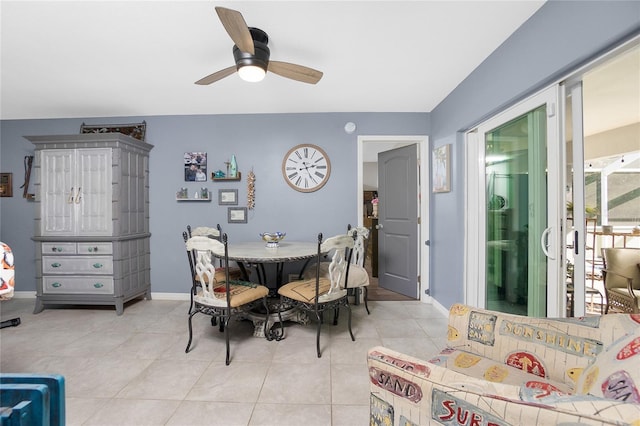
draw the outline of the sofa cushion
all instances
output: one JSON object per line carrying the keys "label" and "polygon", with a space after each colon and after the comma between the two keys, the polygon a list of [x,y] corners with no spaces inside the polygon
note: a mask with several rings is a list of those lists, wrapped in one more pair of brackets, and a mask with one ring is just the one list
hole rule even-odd
{"label": "sofa cushion", "polygon": [[567,394],[572,393],[572,387],[563,382],[547,379],[543,361],[534,357],[530,354],[516,350],[509,354],[506,359],[497,361],[468,352],[449,348],[444,350],[438,355],[430,359],[429,362],[466,375],[472,377],[490,382],[519,386],[523,388],[534,390],[543,390],[560,394]]}
{"label": "sofa cushion", "polygon": [[633,332],[627,335],[609,347],[606,351],[599,355],[595,362],[583,371],[580,375],[576,392],[580,394],[589,394],[600,397],[627,402],[640,403],[640,327]]}

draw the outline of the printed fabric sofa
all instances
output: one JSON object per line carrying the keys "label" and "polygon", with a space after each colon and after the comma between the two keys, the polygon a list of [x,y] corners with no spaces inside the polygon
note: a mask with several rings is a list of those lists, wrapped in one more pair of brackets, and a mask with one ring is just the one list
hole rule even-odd
{"label": "printed fabric sofa", "polygon": [[379,346],[369,349],[368,366],[370,378],[370,425],[425,425],[432,424],[477,426],[500,425],[640,425],[640,314],[612,314],[603,316],[563,319],[537,318],[507,314],[456,304],[450,308],[448,328],[448,347],[427,361]]}

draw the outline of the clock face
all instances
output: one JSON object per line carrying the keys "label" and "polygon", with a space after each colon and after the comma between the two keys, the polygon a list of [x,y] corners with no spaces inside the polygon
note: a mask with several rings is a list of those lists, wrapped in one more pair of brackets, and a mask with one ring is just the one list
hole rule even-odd
{"label": "clock face", "polygon": [[282,171],[285,181],[294,189],[301,192],[312,192],[317,190],[324,186],[328,180],[330,175],[331,169],[330,161],[326,153],[320,147],[310,144],[302,144],[294,147],[285,155],[282,165]]}

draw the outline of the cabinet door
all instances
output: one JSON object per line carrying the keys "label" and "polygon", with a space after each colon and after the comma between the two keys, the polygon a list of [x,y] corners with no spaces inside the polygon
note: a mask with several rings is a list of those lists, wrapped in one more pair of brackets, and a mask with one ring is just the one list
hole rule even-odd
{"label": "cabinet door", "polygon": [[71,149],[57,149],[55,150],[43,150],[41,154],[41,217],[42,235],[71,235],[75,234],[74,196],[77,189],[74,178],[75,174],[75,152]]}
{"label": "cabinet door", "polygon": [[76,235],[107,236],[112,235],[112,154],[110,148],[93,148],[89,149],[59,149],[42,151],[41,182],[42,235],[57,235],[72,236]]}
{"label": "cabinet door", "polygon": [[76,157],[77,165],[77,183],[79,190],[78,194],[79,200],[76,200],[77,227],[76,231],[77,235],[112,235],[112,154],[110,148],[94,148],[92,149],[78,149]]}

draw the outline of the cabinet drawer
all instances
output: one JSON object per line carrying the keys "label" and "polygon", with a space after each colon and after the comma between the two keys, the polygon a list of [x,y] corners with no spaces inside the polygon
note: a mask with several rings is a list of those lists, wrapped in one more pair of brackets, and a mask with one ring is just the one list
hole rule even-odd
{"label": "cabinet drawer", "polygon": [[42,255],[55,254],[76,254],[76,243],[72,242],[42,242]]}
{"label": "cabinet drawer", "polygon": [[112,244],[110,243],[87,243],[81,242],[83,243],[77,243],[77,253],[83,255],[100,254],[105,255],[109,255],[113,253]]}
{"label": "cabinet drawer", "polygon": [[113,261],[111,256],[76,256],[72,257],[62,256],[43,256],[42,263],[43,274],[66,274],[73,273],[94,275],[95,274],[104,275],[113,273]]}
{"label": "cabinet drawer", "polygon": [[43,293],[53,294],[58,293],[89,294],[113,294],[114,290],[114,283],[111,277],[74,277],[63,276],[57,277],[49,276],[43,278]]}

